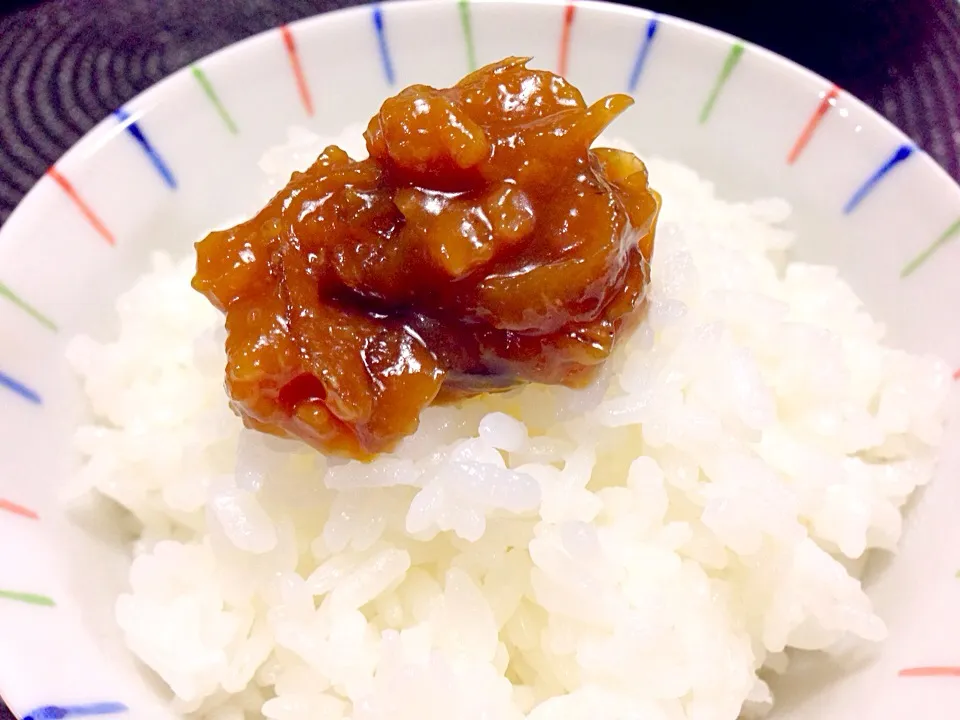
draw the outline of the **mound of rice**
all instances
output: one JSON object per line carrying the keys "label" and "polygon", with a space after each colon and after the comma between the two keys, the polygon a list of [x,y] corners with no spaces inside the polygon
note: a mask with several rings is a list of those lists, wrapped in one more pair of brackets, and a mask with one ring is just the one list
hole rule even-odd
{"label": "mound of rice", "polygon": [[[189,287],[193,257],[175,263],[165,256],[117,304],[121,326],[115,343],[76,339],[68,355],[83,380],[96,422],[77,431],[77,443],[86,460],[78,482],[119,502],[143,524],[130,569],[130,590],[117,600],[116,615],[132,651],[171,687],[177,710],[220,720],[263,717],[279,720],[734,720],[746,703],[761,709],[773,700],[760,670],[784,671],[787,648],[828,649],[850,636],[879,641],[886,632],[851,569],[869,548],[894,548],[901,530],[901,506],[932,475],[951,375],[943,362],[884,347],[882,331],[834,269],[780,261],[793,238],[778,227],[790,211],[782,200],[730,205],[716,198],[713,187],[676,163],[651,161],[651,180],[664,197],[647,319],[586,391],[537,386],[424,411],[419,432],[369,465],[327,458],[303,446],[244,430],[223,396],[223,317]],[[274,187],[326,143],[301,130],[263,160]]]}

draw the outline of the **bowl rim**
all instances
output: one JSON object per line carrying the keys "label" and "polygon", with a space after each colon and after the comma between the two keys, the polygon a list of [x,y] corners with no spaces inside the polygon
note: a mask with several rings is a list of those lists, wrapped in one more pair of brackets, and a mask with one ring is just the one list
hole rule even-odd
{"label": "bowl rim", "polygon": [[[195,58],[173,73],[125,101],[119,109],[136,102],[142,109],[119,121],[114,111],[107,114],[70,147],[32,186],[19,202],[7,220],[0,228],[0,245],[10,235],[16,234],[34,213],[43,212],[50,184],[42,182],[60,163],[68,162],[76,168],[90,162],[98,153],[101,144],[125,131],[129,124],[137,121],[151,107],[164,101],[164,93],[188,80],[192,66],[215,58],[224,63],[235,64],[254,49],[273,40],[276,33],[288,28],[296,32],[317,24],[363,15],[382,3],[366,4],[319,13],[257,33],[199,58]],[[390,0],[391,12],[404,12],[418,9],[428,11],[461,3],[474,5],[512,7],[525,6],[572,7],[593,13],[630,17],[646,21],[655,18],[659,23],[672,26],[698,40],[720,40],[729,45],[740,44],[763,62],[775,67],[796,80],[812,81],[825,88],[836,87],[830,80],[784,56],[737,36],[688,20],[638,7],[597,0]],[[898,127],[855,95],[843,90],[844,102],[857,108],[890,138],[891,145],[908,145],[914,148],[931,182],[946,183],[960,207],[960,184],[926,152],[921,149]],[[0,697],[4,679],[0,678]]]}
{"label": "bowl rim", "polygon": [[[899,145],[909,145],[937,181],[948,183],[960,203],[960,182],[948,174],[946,170],[891,121],[858,97],[838,86],[830,80],[790,59],[753,42],[699,23],[668,14],[606,0],[390,0],[391,11],[442,7],[457,3],[478,5],[525,6],[531,5],[582,8],[590,11],[650,19],[671,25],[700,38],[722,40],[731,45],[738,44],[789,74],[794,74],[844,93],[844,102],[851,102],[881,127]],[[322,12],[262,31],[193,60],[161,80],[133,96],[98,122],[57,159],[20,200],[5,223],[0,228],[0,244],[6,234],[14,232],[23,219],[29,215],[44,190],[43,178],[63,162],[83,164],[95,155],[99,144],[123,132],[129,124],[136,122],[145,112],[132,113],[118,123],[115,112],[134,102],[148,108],[168,88],[182,82],[190,74],[192,66],[216,58],[223,62],[233,61],[257,45],[269,42],[272,35],[287,28],[303,28],[314,23],[360,15],[385,4],[380,0],[358,5]]]}

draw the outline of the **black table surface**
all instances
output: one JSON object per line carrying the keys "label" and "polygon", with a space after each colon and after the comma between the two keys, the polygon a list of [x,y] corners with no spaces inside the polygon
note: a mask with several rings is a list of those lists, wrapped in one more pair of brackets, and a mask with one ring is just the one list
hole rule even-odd
{"label": "black table surface", "polygon": [[[356,0],[49,0],[32,3],[0,1],[0,224],[34,183],[69,147],[97,122],[138,93],[178,69],[226,45],[279,24],[360,2]],[[809,0],[780,3],[767,0],[649,0],[639,5],[709,25],[772,49],[808,67],[861,98],[903,130],[955,178],[960,179],[960,4],[955,0]],[[12,716],[0,700],[0,720],[12,720]]]}

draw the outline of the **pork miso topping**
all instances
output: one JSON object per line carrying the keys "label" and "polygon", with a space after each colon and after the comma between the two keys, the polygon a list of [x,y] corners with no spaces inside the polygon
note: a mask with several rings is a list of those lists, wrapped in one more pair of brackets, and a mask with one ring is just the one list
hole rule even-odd
{"label": "pork miso topping", "polygon": [[632,153],[589,147],[606,126],[633,103],[626,95],[611,95],[588,106],[578,90],[556,74],[527,68],[527,59],[510,58],[473,72],[449,90],[415,85],[386,100],[364,133],[370,158],[356,161],[336,146],[328,147],[307,171],[294,173],[287,185],[253,218],[227,230],[213,232],[197,244],[198,263],[193,286],[226,314],[227,347],[226,387],[234,407],[248,427],[305,441],[323,451],[367,459],[416,429],[421,410],[431,403],[514,386],[526,382],[584,385],[637,318],[643,304],[660,198],[648,185],[645,167]]}

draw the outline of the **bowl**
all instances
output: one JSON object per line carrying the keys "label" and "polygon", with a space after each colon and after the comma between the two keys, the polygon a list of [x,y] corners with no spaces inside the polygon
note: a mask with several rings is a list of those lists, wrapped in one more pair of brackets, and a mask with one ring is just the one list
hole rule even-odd
{"label": "bowl", "polygon": [[[37,718],[124,713],[140,719],[168,717],[159,687],[130,657],[112,620],[113,597],[124,587],[128,561],[120,527],[65,514],[61,490],[75,468],[70,436],[83,399],[65,360],[65,343],[76,333],[109,333],[115,297],[148,267],[149,253],[160,248],[183,256],[203,231],[249,212],[261,197],[256,160],[295,124],[328,135],[369,117],[389,93],[411,83],[450,84],[471,69],[509,55],[533,56],[535,65],[564,73],[590,97],[629,91],[638,101],[615,128],[643,154],[678,159],[714,181],[726,200],[780,195],[795,207],[789,228],[799,234],[798,258],[838,266],[874,316],[887,324],[890,341],[911,351],[936,353],[960,367],[960,333],[956,332],[960,238],[960,188],[925,154],[879,116],[830,82],[747,42],[687,22],[637,9],[592,2],[492,0],[416,0],[338,11],[272,30],[198,61],[119,108],[78,143],[39,181],[0,232],[0,439],[0,693],[19,716]],[[899,554],[868,575],[872,599],[891,632],[879,652],[843,666],[823,660],[796,669],[779,689],[778,718],[951,717],[960,700],[960,523],[955,522],[960,506],[960,441],[950,430],[937,476],[910,510]]]}

